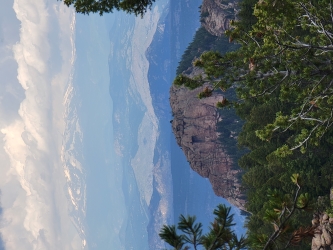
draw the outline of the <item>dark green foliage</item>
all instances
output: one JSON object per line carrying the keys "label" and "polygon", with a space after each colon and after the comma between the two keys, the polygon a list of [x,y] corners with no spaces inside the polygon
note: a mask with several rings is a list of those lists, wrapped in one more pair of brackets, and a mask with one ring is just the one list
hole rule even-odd
{"label": "dark green foliage", "polygon": [[[307,153],[296,152],[283,158],[274,154],[275,150],[285,144],[292,132],[282,133],[274,135],[270,141],[262,141],[256,135],[255,131],[263,127],[269,122],[275,119],[275,112],[289,109],[294,103],[282,102],[278,100],[278,92],[275,97],[273,95],[270,100],[266,102],[260,102],[257,100],[249,100],[243,103],[237,110],[241,117],[245,120],[245,124],[238,138],[239,145],[251,149],[249,153],[245,155],[240,159],[239,164],[245,171],[242,184],[247,191],[247,209],[252,214],[248,219],[247,224],[248,234],[250,239],[257,237],[260,235],[265,238],[264,235],[274,232],[274,228],[267,219],[270,215],[266,214],[267,210],[271,211],[267,205],[268,195],[272,196],[272,191],[282,194],[293,194],[294,186],[290,181],[290,176],[294,173],[299,173],[302,178],[301,182],[303,191],[307,193],[313,199],[319,196],[327,196],[332,183],[332,174],[331,170],[333,158],[331,154],[333,149],[332,138],[333,135],[331,129],[327,134],[320,147],[314,146],[308,147]],[[295,230],[301,226],[305,227],[309,226],[312,218],[312,214],[305,211],[296,211],[289,223],[289,227]],[[309,248],[306,244],[304,248]]]}
{"label": "dark green foliage", "polygon": [[184,244],[182,236],[178,235],[176,231],[176,227],[174,225],[170,226],[164,225],[160,232],[159,236],[160,236],[162,240],[163,240],[167,243],[173,247],[178,250],[182,249],[182,248]]}
{"label": "dark green foliage", "polygon": [[202,223],[195,223],[195,216],[180,216],[177,228],[181,231],[182,234],[177,234],[176,230],[176,226],[172,225],[173,226],[164,225],[159,234],[160,238],[176,249],[181,250],[190,249],[189,246],[193,246],[193,249],[197,249],[201,245],[207,250],[218,250],[216,249],[236,250],[245,249],[247,243],[243,235],[239,240],[236,235],[232,230],[231,227],[235,225],[233,221],[233,214],[230,214],[231,208],[221,204],[213,211],[215,216],[208,233],[204,235],[202,233]]}
{"label": "dark green foliage", "polygon": [[200,223],[195,223],[196,217],[194,216],[190,216],[184,217],[182,214],[179,219],[178,228],[180,230],[184,233],[183,236],[183,240],[187,243],[192,244],[195,248],[202,243],[202,224]]}
{"label": "dark green foliage", "polygon": [[[238,46],[234,44],[229,44],[228,38],[224,36],[219,37],[212,35],[201,26],[197,31],[192,41],[187,48],[182,56],[181,60],[177,68],[176,74],[178,75],[185,71],[192,66],[192,62],[194,58],[198,58],[204,51],[210,51],[208,50],[217,51],[223,54],[227,52],[227,51],[231,51],[237,48]],[[205,13],[201,13],[201,15],[205,16]]]}
{"label": "dark green foliage", "polygon": [[[193,64],[203,69],[206,75],[206,79],[201,79],[201,83],[208,81],[212,83],[214,90],[219,88],[223,90],[236,85],[240,103],[244,100],[257,99],[261,102],[267,102],[272,95],[278,93],[277,99],[282,102],[289,102],[295,104],[283,112],[277,111],[273,120],[260,129],[256,130],[256,134],[262,141],[269,140],[276,134],[288,131],[292,131],[286,143],[275,150],[281,156],[287,156],[297,149],[304,153],[308,145],[317,145],[333,123],[332,109],[333,99],[333,87],[332,83],[333,71],[331,60],[333,53],[333,36],[331,32],[332,25],[325,20],[330,20],[329,0],[321,1],[314,5],[310,2],[286,0],[282,1],[259,1],[254,8],[255,19],[248,15],[248,11],[244,10],[243,19],[248,18],[247,23],[243,20],[231,23],[235,28],[227,32],[231,39],[238,41],[242,46],[237,51],[228,53],[224,55],[214,51],[205,52]],[[257,21],[250,29],[247,24]],[[249,1],[242,6],[250,7]],[[223,107],[223,102],[218,105]]]}
{"label": "dark green foliage", "polygon": [[199,57],[202,53],[203,51],[210,50],[211,46],[211,44],[215,41],[217,37],[214,36],[209,33],[202,27],[200,27],[196,32],[192,42],[189,45],[183,54],[180,62],[177,68],[176,74],[178,75],[192,66],[192,61],[195,57]]}
{"label": "dark green foliage", "polygon": [[200,15],[200,22],[202,23],[204,20],[204,18],[209,16],[209,12],[201,12]]}
{"label": "dark green foliage", "polygon": [[[284,111],[292,107],[293,103],[279,101],[278,94],[272,96],[268,101],[250,100],[246,101],[237,108],[238,114],[246,121],[238,138],[239,145],[247,148],[251,151],[242,157],[239,162],[240,167],[246,171],[243,177],[243,185],[247,192],[247,209],[252,214],[248,219],[247,224],[248,234],[250,238],[267,235],[274,231],[273,225],[266,220],[270,214],[265,214],[268,208],[266,204],[268,199],[268,196],[277,191],[281,194],[293,194],[294,186],[290,181],[290,176],[294,173],[299,173],[302,178],[303,191],[313,198],[320,196],[328,195],[331,186],[332,174],[331,169],[333,157],[331,155],[333,148],[331,131],[323,141],[321,147],[312,146],[308,148],[307,153],[296,152],[283,158],[274,154],[275,150],[285,144],[293,132],[291,131],[274,135],[270,141],[262,141],[256,135],[255,131],[262,128],[269,122],[275,119],[276,112],[280,111]],[[289,223],[290,228],[297,229],[299,226],[308,227],[312,218],[312,214],[304,211],[296,211]]]}
{"label": "dark green foliage", "polygon": [[190,89],[194,89],[202,85],[202,81],[201,83],[200,79],[193,79],[184,75],[178,75],[175,79],[173,83],[173,84],[177,86],[181,86],[183,85]]}
{"label": "dark green foliage", "polygon": [[98,0],[100,1],[92,0],[63,0],[66,5],[69,6],[73,5],[77,13],[87,14],[92,13],[98,13],[101,15],[112,12],[115,10],[122,10],[128,13],[132,13],[136,15],[140,15],[143,16],[146,12],[152,5],[156,1],[154,0]]}
{"label": "dark green foliage", "polygon": [[[219,109],[219,114],[222,120],[217,123],[217,132],[219,132],[219,140],[221,144],[222,144],[228,155],[231,158],[235,165],[234,167],[238,168],[238,161],[242,155],[243,155],[247,152],[246,148],[240,149],[238,145],[237,140],[239,134],[243,126],[244,122],[236,113],[235,108],[228,107],[228,103],[226,103],[222,106],[219,106],[219,103],[216,104]],[[234,89],[230,89],[222,93],[226,98],[222,101],[227,100],[233,101],[237,99],[236,94]]]}
{"label": "dark green foliage", "polygon": [[[332,183],[333,147],[332,111],[333,97],[333,69],[332,62],[333,44],[330,4],[328,0],[312,2],[308,1],[274,0],[259,1],[245,0],[241,3],[240,22],[234,23],[235,29],[228,32],[231,39],[239,42],[243,46],[238,50],[224,55],[212,50],[202,54],[193,64],[204,69],[205,77],[198,77],[191,82],[192,87],[209,82],[215,91],[224,91],[226,98],[216,105],[223,108],[220,112],[223,119],[218,125],[218,130],[221,134],[221,143],[226,146],[227,153],[235,159],[239,159],[239,165],[244,171],[242,182],[248,200],[246,208],[250,214],[246,224],[251,249],[297,249],[291,244],[293,232],[309,227],[312,216],[308,211],[324,211],[328,206],[316,204],[317,197],[329,195]],[[290,183],[290,177],[298,172],[297,185],[302,187],[302,193],[295,189],[295,183]],[[301,241],[298,249],[309,249],[309,241]],[[235,138],[238,138],[238,146],[248,151],[243,157],[237,147]],[[230,87],[236,90],[238,98],[230,94]],[[245,124],[240,131],[241,119]],[[319,24],[319,30],[313,23]],[[224,49],[227,49],[228,44],[224,44]]]}
{"label": "dark green foliage", "polygon": [[251,29],[252,25],[254,25],[255,24],[257,20],[255,16],[253,14],[254,7],[258,0],[244,0],[239,3],[240,10],[238,14],[238,17],[240,20],[239,24],[243,27],[241,28],[247,31]]}
{"label": "dark green foliage", "polygon": [[[327,206],[316,204],[317,196],[328,196],[332,184],[333,146],[332,112],[333,108],[333,68],[332,63],[333,43],[330,4],[328,0],[318,1],[264,0],[266,1],[244,0],[241,5],[240,20],[235,24],[235,29],[228,32],[231,38],[243,46],[238,50],[224,55],[212,50],[202,54],[193,64],[204,69],[206,78],[201,77],[198,84],[210,82],[215,91],[225,91],[225,101],[216,105],[223,108],[220,112],[223,119],[218,125],[218,130],[221,134],[221,143],[226,146],[227,153],[239,160],[239,166],[244,170],[243,187],[247,195],[247,209],[250,214],[246,224],[250,241],[250,249],[262,249],[266,244],[266,249],[284,249],[284,245],[291,249],[297,248],[288,243],[292,233],[301,227],[305,228],[310,225],[312,214],[307,212],[314,210],[323,211]],[[298,184],[302,186],[302,194],[297,195],[296,203],[292,202],[296,194],[295,183],[290,183],[290,177],[297,172],[301,178]],[[270,235],[274,235],[277,225],[283,227],[285,236],[269,241]],[[278,220],[282,213],[280,207],[296,208],[289,219],[287,212]],[[236,136],[238,140],[238,146],[248,151],[243,157],[237,149]],[[309,242],[302,241],[299,249],[309,249]],[[236,88],[238,98],[229,94]],[[321,30],[313,26],[313,22],[319,24]],[[289,222],[282,225],[283,217]],[[243,119],[244,125],[240,130]]]}

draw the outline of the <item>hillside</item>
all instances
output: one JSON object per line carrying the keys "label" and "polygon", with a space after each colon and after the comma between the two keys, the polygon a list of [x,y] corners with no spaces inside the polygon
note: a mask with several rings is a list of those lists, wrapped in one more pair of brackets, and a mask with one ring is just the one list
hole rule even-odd
{"label": "hillside", "polygon": [[[235,126],[240,120],[231,112],[223,117],[216,111],[216,126],[210,128],[221,136],[220,146],[215,140],[216,150],[220,150],[219,155],[228,155],[228,159],[237,159],[242,172],[241,189],[246,196],[245,209],[251,214],[246,221],[247,235],[253,249],[294,249],[297,244],[303,249],[309,249],[309,240],[313,233],[303,234],[305,228],[309,229],[312,215],[326,214],[325,218],[333,216],[333,203],[328,200],[332,183],[333,118],[332,114],[333,84],[332,53],[331,12],[328,8],[330,1],[311,2],[301,1],[265,1],[243,0],[238,14],[239,22],[234,22],[234,29],[227,32],[231,39],[241,44],[239,49],[222,55],[213,51],[205,53],[195,60],[195,73],[190,69],[185,71],[173,82],[178,86],[198,87],[191,93],[210,98],[219,96],[219,107],[235,111],[244,122],[241,129]],[[245,154],[233,153],[235,144],[233,138],[237,138],[237,144],[246,150]],[[228,91],[236,90],[237,98],[233,99],[226,95],[222,96],[219,90]],[[182,115],[184,119],[190,113],[186,108],[197,110],[197,105],[185,105]],[[208,137],[197,136],[193,138],[190,145],[207,140],[211,142]],[[181,124],[179,131],[186,125],[174,120],[173,127],[176,134],[178,129],[176,125]],[[214,149],[211,154],[202,161],[201,168],[207,165],[205,159],[214,159]],[[220,177],[228,182],[228,169]],[[327,219],[319,218],[320,224],[324,227]],[[321,241],[321,246],[325,247],[332,243]],[[223,193],[225,198],[230,199],[230,194]],[[190,161],[192,169],[197,165]],[[322,30],[316,28],[319,22]],[[185,145],[180,137],[180,145]]]}
{"label": "hillside", "polygon": [[[198,99],[197,95],[203,89],[201,88],[190,90],[184,87],[178,87],[172,86],[170,90],[170,103],[173,115],[172,128],[178,144],[182,149],[190,164],[191,168],[204,178],[208,178],[216,195],[226,198],[229,202],[245,211],[245,196],[241,189],[241,171],[237,164],[237,156],[236,137],[235,132],[222,127],[218,124],[230,125],[231,123],[236,124],[240,121],[234,115],[228,118],[227,111],[218,110],[215,106],[216,102],[223,99],[222,93],[215,93],[212,97],[204,99]],[[228,5],[224,4],[217,4],[221,1],[209,0],[204,0],[201,9],[201,20],[202,26],[197,31],[192,41],[184,53],[177,69],[177,74],[183,73],[192,76],[200,74],[192,66],[192,62],[194,58],[198,58],[204,51],[214,50],[224,53],[236,49],[238,46],[229,42],[223,34],[228,25],[226,25],[234,15],[230,15],[230,8],[235,7],[237,2]],[[241,123],[239,123],[236,130],[241,127]],[[225,144],[229,144],[227,148]]]}

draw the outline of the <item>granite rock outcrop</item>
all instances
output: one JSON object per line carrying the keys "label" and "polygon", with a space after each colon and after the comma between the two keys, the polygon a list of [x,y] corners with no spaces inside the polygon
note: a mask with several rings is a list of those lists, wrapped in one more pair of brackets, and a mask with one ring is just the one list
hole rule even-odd
{"label": "granite rock outcrop", "polygon": [[204,178],[208,178],[212,185],[215,194],[227,199],[230,203],[244,210],[245,200],[243,193],[242,195],[240,180],[241,171],[229,156],[219,139],[219,134],[217,131],[217,122],[222,119],[216,107],[216,102],[223,100],[223,96],[215,91],[211,97],[203,99],[199,99],[196,95],[209,85],[205,85],[194,90],[190,90],[184,87],[180,87],[172,86],[170,90],[170,102],[173,114],[172,128],[178,144],[182,149],[192,169]]}
{"label": "granite rock outcrop", "polygon": [[[210,85],[207,84],[194,90],[183,87],[172,86],[170,89],[170,103],[173,114],[172,128],[178,144],[182,149],[192,169],[204,178],[208,178],[216,195],[225,198],[232,204],[245,211],[245,196],[242,190],[240,177],[242,172],[232,158],[228,155],[225,147],[219,138],[220,135],[217,130],[217,123],[223,119],[215,106],[217,102],[223,100],[223,95],[215,91],[213,92],[211,97],[199,99],[197,95]],[[238,4],[239,0],[203,0],[201,8],[201,25],[211,34],[217,36],[222,36],[226,30],[230,29],[230,21],[236,19]],[[191,67],[182,73],[192,78],[199,75],[205,76],[203,70]]]}
{"label": "granite rock outcrop", "polygon": [[312,239],[311,250],[318,250],[333,249],[333,217],[325,213],[321,213],[323,214],[315,214],[313,219],[312,222],[312,229],[314,233],[314,237]]}
{"label": "granite rock outcrop", "polygon": [[224,34],[226,30],[230,29],[230,21],[235,20],[238,10],[238,4],[239,0],[203,0],[201,8],[201,23],[204,28],[211,34],[216,36],[220,36]]}

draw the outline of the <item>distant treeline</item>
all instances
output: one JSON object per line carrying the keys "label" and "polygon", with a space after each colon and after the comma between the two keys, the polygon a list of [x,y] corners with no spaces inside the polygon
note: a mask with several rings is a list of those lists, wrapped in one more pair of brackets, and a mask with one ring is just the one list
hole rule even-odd
{"label": "distant treeline", "polygon": [[200,57],[201,54],[205,51],[214,50],[212,51],[217,51],[223,54],[229,51],[235,50],[238,46],[234,44],[229,43],[228,38],[224,36],[220,37],[215,36],[210,34],[205,28],[201,26],[196,32],[194,38],[185,51],[177,68],[176,74],[178,75],[192,66],[192,61],[196,58]]}
{"label": "distant treeline", "polygon": [[[221,53],[221,54],[225,54],[226,52],[235,50],[240,47],[237,44],[229,42],[229,38],[225,36],[218,37],[210,34],[202,25],[196,32],[191,43],[190,43],[182,56],[181,60],[177,68],[176,74],[178,75],[192,66],[192,61],[197,58],[205,51],[217,51]],[[240,11],[237,16],[247,21],[243,22],[244,27],[245,25],[248,29],[257,21],[253,15],[253,6],[258,1],[254,0],[244,0],[240,5]],[[201,12],[200,17],[200,21],[203,22],[203,18],[210,14],[206,12]],[[225,0],[227,1],[221,1],[226,3],[229,1]]]}
{"label": "distant treeline", "polygon": [[[236,110],[232,108],[226,108],[222,109],[219,109],[219,114],[223,119],[217,123],[217,130],[220,134],[219,136],[219,140],[226,152],[233,161],[235,165],[233,167],[239,168],[238,164],[238,160],[249,150],[244,149],[240,149],[237,142],[237,139],[241,131],[244,124],[244,121],[236,114]],[[234,89],[230,89],[222,94],[229,100],[237,99],[236,94]]]}

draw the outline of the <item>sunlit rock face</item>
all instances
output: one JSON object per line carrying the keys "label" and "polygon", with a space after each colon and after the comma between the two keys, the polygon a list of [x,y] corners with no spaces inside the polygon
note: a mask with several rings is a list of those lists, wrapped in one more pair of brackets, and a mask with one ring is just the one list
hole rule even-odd
{"label": "sunlit rock face", "polygon": [[200,99],[196,96],[207,86],[200,87],[194,90],[190,90],[184,87],[180,87],[172,86],[170,90],[170,103],[173,114],[172,128],[178,144],[182,149],[192,169],[204,178],[208,178],[212,185],[215,194],[226,199],[232,204],[243,210],[245,201],[241,192],[239,177],[241,170],[236,168],[232,160],[227,154],[222,144],[218,138],[219,134],[216,126],[218,121],[222,119],[219,114],[215,105],[217,101],[223,100],[223,96],[215,92],[210,98]]}
{"label": "sunlit rock face", "polygon": [[237,12],[238,8],[238,0],[203,0],[201,11],[201,22],[203,27],[211,34],[216,36],[220,36],[224,34],[226,30],[230,29],[230,21],[236,19]]}
{"label": "sunlit rock face", "polygon": [[311,234],[313,234],[312,242],[311,246],[311,250],[332,249],[333,249],[333,241],[332,243],[333,235],[333,217],[325,213],[321,213],[323,214],[314,214],[312,222],[312,228],[305,229]]}

